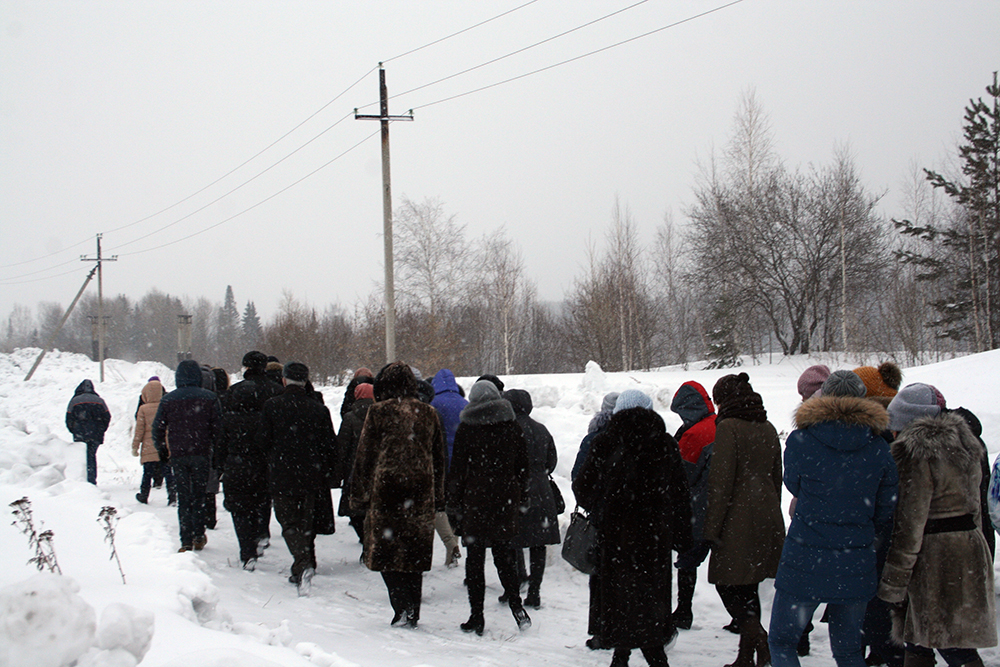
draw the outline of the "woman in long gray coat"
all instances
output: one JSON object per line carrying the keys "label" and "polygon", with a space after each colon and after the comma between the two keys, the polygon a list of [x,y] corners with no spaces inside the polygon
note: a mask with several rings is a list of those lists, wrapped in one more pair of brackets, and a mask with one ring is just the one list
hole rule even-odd
{"label": "woman in long gray coat", "polygon": [[893,638],[905,642],[905,666],[910,667],[931,667],[935,661],[932,649],[937,649],[950,667],[984,665],[976,649],[997,645],[993,567],[980,522],[981,446],[962,417],[953,413],[943,414],[937,391],[929,385],[917,383],[903,388],[889,404],[890,430],[897,436],[891,447],[899,473],[899,496],[894,518],[892,540],[877,595],[893,606]]}
{"label": "woman in long gray coat", "polygon": [[528,456],[522,429],[515,420],[513,408],[490,380],[478,380],[469,392],[469,403],[460,414],[460,422],[456,431],[448,480],[448,514],[457,517],[455,532],[462,537],[466,549],[466,575],[471,614],[469,620],[460,626],[463,631],[482,634],[484,630],[485,554],[489,546],[511,611],[520,630],[530,626],[531,621],[522,604],[515,562],[513,542],[518,534],[519,521],[524,512],[528,477]]}
{"label": "woman in long gray coat", "polygon": [[392,624],[416,627],[419,619],[423,572],[431,568],[435,512],[444,510],[445,445],[443,432],[436,410],[418,399],[416,380],[408,365],[396,362],[384,368],[375,379],[374,391],[377,402],[369,408],[355,456],[350,492],[352,510],[364,510],[364,562],[368,569],[382,573],[394,612]]}

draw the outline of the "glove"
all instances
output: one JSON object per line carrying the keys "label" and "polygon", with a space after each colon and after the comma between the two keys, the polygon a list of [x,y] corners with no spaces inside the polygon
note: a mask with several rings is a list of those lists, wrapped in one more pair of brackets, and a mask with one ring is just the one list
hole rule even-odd
{"label": "glove", "polygon": [[703,540],[691,548],[679,555],[675,564],[675,568],[688,570],[695,569],[705,560],[711,550],[712,542],[708,540]]}

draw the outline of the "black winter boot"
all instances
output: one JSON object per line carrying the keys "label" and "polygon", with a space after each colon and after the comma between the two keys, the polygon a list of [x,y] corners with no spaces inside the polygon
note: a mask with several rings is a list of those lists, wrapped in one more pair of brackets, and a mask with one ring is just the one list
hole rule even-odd
{"label": "black winter boot", "polygon": [[692,601],[697,579],[697,570],[685,569],[680,569],[677,576],[678,596],[678,602],[677,607],[673,613],[673,621],[676,628],[687,630],[691,628],[693,621]]}
{"label": "black winter boot", "polygon": [[473,612],[467,622],[460,624],[460,629],[464,632],[475,632],[477,635],[482,636],[484,632],[484,616],[482,612],[477,613]]}
{"label": "black winter boot", "polygon": [[623,648],[615,648],[610,666],[611,667],[627,667],[628,665],[631,649]]}
{"label": "black winter boot", "polygon": [[666,653],[663,646],[655,646],[651,647],[643,647],[641,651],[649,666],[650,667],[669,667]]}

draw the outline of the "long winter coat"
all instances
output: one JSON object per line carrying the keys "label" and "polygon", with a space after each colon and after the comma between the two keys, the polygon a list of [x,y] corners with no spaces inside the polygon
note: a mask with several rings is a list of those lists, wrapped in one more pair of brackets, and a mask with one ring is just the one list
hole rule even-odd
{"label": "long winter coat", "polygon": [[343,417],[337,437],[339,463],[339,469],[338,476],[342,481],[343,488],[337,514],[343,516],[363,515],[365,512],[355,512],[350,509],[350,491],[351,475],[358,445],[367,414],[369,409],[374,402],[373,398],[361,398],[354,401],[352,410]]}
{"label": "long winter coat", "polygon": [[638,648],[665,644],[674,632],[671,611],[672,550],[682,552],[691,547],[691,511],[687,483],[676,442],[666,431],[662,418],[653,411],[642,408],[631,408],[615,414],[606,429],[598,434],[573,486],[577,502],[590,511],[598,523],[599,537],[598,592],[595,598],[600,610],[602,640],[615,648]]}
{"label": "long winter coat", "polygon": [[868,399],[844,396],[824,396],[807,400],[797,410],[795,420],[797,428],[786,440],[784,459],[784,482],[790,493],[798,499],[781,556],[775,586],[797,600],[842,603],[866,602],[874,596],[877,585],[875,539],[891,524],[898,484],[895,462],[881,433],[888,426],[888,415],[882,406]]}
{"label": "long winter coat", "polygon": [[369,408],[356,453],[350,487],[350,503],[352,510],[366,511],[364,526],[364,555],[366,567],[374,571],[422,572],[430,569],[432,561],[435,511],[444,510],[445,448],[444,436],[436,410],[415,397],[381,400]]}
{"label": "long winter coat", "polygon": [[216,456],[217,466],[223,469],[223,487],[225,494],[225,506],[231,511],[249,510],[259,506],[268,497],[267,462],[265,451],[259,447],[256,437],[260,426],[260,417],[266,401],[282,393],[282,389],[260,371],[247,369],[243,380],[233,385],[220,399],[224,432]]}
{"label": "long winter coat", "polygon": [[[903,626],[894,619],[893,637],[931,648],[983,648],[997,645],[993,568],[986,542],[980,528],[980,445],[960,415],[948,413],[937,416],[917,419],[899,434],[891,449],[899,471],[899,498],[894,517],[892,541],[877,595],[890,604],[909,600]],[[971,515],[976,529],[924,534],[928,521]]]}
{"label": "long winter coat", "polygon": [[164,394],[162,384],[157,379],[146,383],[141,392],[141,398],[142,402],[136,414],[136,422],[132,446],[132,456],[140,456],[140,463],[159,462],[159,456],[153,443],[152,426],[161,399]]}
{"label": "long winter coat", "polygon": [[750,585],[775,576],[784,540],[784,522],[780,507],[782,476],[781,448],[777,434],[771,422],[757,422],[736,418],[718,420],[712,461],[709,472],[707,513],[703,533],[705,539],[714,542],[708,572],[710,584]]}
{"label": "long winter coat", "polygon": [[526,509],[529,461],[522,427],[516,422],[513,410],[508,401],[499,397],[494,400],[479,403],[471,402],[462,413],[462,420],[456,431],[452,462],[448,477],[448,510],[458,519],[455,533],[462,536],[465,545],[474,539],[487,544],[513,542],[519,534],[519,523]]}
{"label": "long winter coat", "polygon": [[175,372],[176,389],[162,397],[153,423],[152,432],[154,444],[161,456],[167,452],[167,435],[169,430],[169,456],[204,456],[211,462],[214,450],[222,435],[221,409],[219,401],[214,392],[202,388],[202,373],[197,361],[185,360],[180,363]]}
{"label": "long winter coat", "polygon": [[530,417],[533,406],[530,394],[522,389],[507,390],[503,395],[512,405],[516,421],[521,427],[526,441],[529,473],[527,511],[519,518],[519,534],[513,545],[522,548],[559,544],[560,537],[555,500],[549,478],[558,463],[557,452],[553,438],[545,426]]}
{"label": "long winter coat", "polygon": [[96,393],[92,382],[88,379],[81,382],[76,389],[73,397],[68,404],[65,421],[68,429],[76,442],[103,444],[104,435],[109,425],[111,416],[106,404],[102,398]]}

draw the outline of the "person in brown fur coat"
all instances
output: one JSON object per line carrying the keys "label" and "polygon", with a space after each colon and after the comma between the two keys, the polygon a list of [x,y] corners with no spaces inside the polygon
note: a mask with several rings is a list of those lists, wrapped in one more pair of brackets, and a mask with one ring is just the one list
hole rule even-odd
{"label": "person in brown fur coat", "polygon": [[892,541],[877,595],[893,606],[893,634],[896,641],[905,641],[905,667],[931,667],[935,661],[932,649],[937,649],[950,667],[984,665],[976,649],[997,645],[993,569],[980,521],[981,447],[960,415],[942,412],[937,390],[927,384],[911,384],[901,390],[889,405],[889,429],[897,436],[891,447],[899,471],[899,497],[894,519]]}
{"label": "person in brown fur coat", "polygon": [[368,569],[382,573],[394,613],[391,624],[415,628],[419,619],[423,572],[431,569],[435,512],[445,510],[444,485],[446,465],[444,433],[435,409],[419,400],[416,380],[408,365],[395,361],[381,370],[373,383],[376,403],[369,408],[356,451],[350,488],[350,505],[352,509],[365,511],[364,534],[364,562]]}

